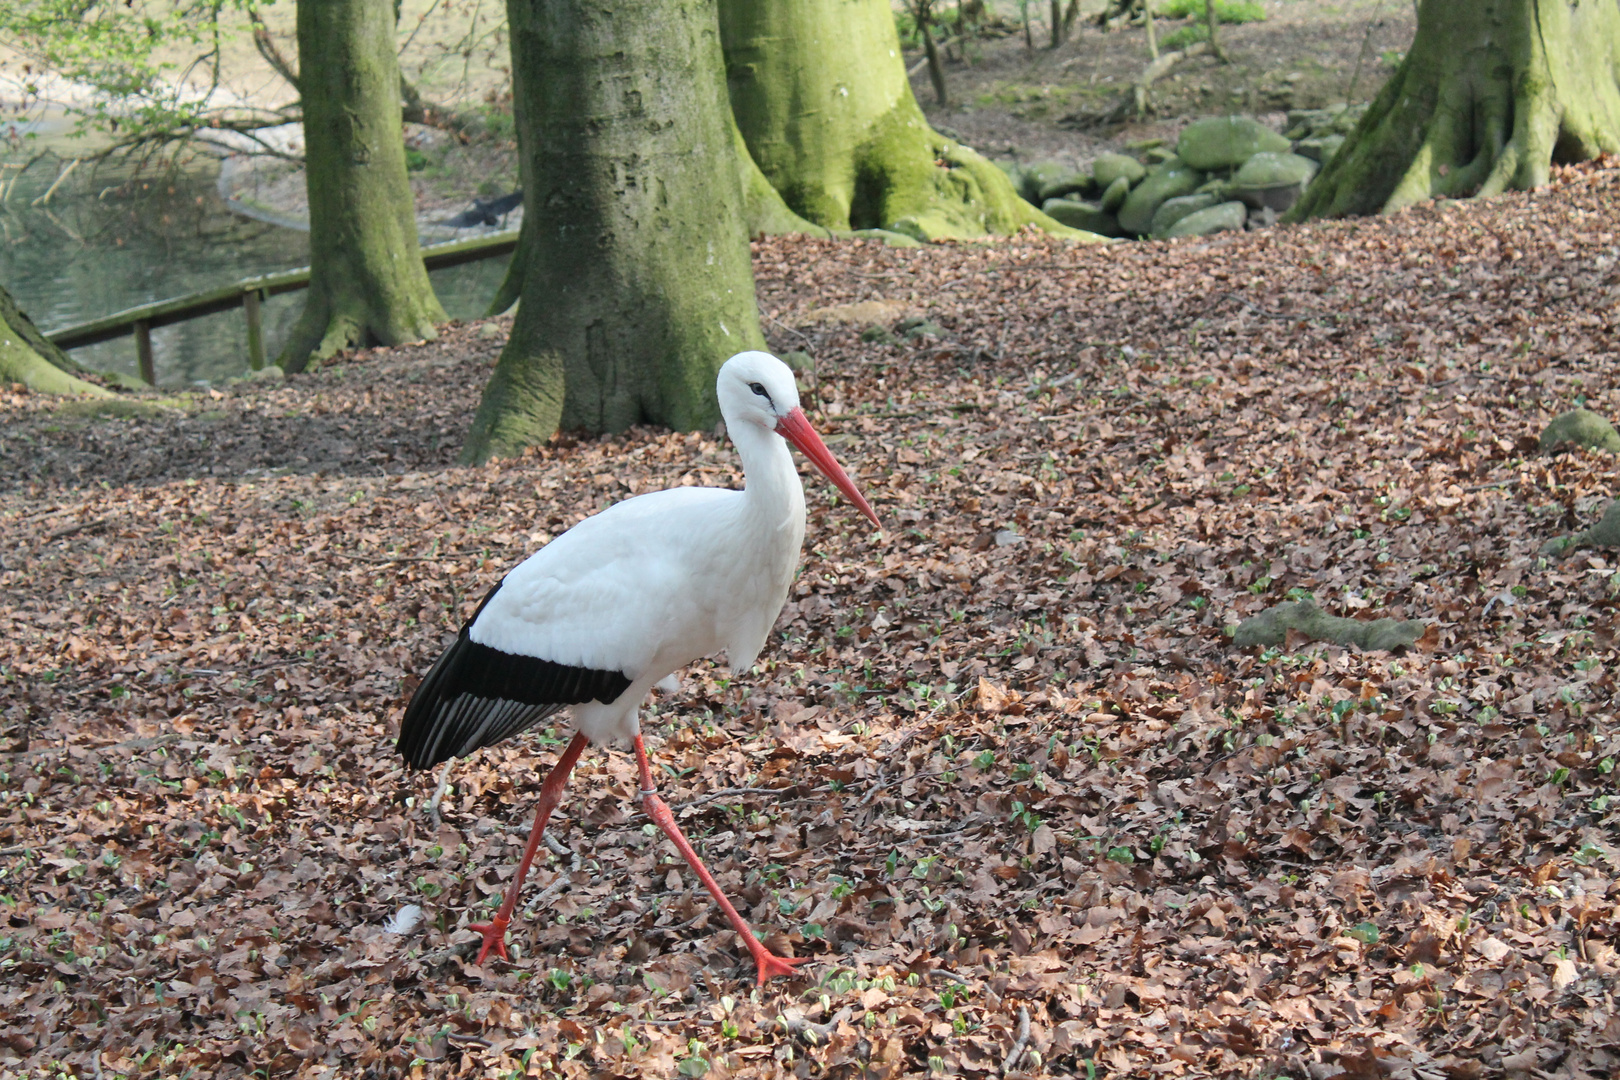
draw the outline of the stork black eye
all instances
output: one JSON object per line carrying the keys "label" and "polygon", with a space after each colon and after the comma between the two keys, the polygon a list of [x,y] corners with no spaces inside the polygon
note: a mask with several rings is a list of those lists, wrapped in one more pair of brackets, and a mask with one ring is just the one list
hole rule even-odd
{"label": "stork black eye", "polygon": [[769,402],[771,397],[761,383],[754,382],[749,384],[751,391],[755,394],[764,398]]}

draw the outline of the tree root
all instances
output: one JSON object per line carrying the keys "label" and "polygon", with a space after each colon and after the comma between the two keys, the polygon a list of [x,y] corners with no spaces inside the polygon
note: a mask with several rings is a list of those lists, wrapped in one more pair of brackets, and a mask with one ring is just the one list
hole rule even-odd
{"label": "tree root", "polygon": [[1613,5],[1572,5],[1542,0],[1484,0],[1466,5],[1424,0],[1413,48],[1376,98],[1346,144],[1312,184],[1286,220],[1392,212],[1430,198],[1495,195],[1510,189],[1529,190],[1546,183],[1553,163],[1573,163],[1620,151],[1620,81],[1615,74],[1620,55],[1620,11]]}

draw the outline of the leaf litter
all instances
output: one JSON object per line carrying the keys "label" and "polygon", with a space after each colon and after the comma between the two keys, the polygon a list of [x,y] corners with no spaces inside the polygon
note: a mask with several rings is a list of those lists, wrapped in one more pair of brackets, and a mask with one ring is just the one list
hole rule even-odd
{"label": "leaf litter", "polygon": [[[1563,171],[1540,193],[1200,241],[1075,248],[1037,238],[912,249],[782,238],[755,245],[760,298],[773,347],[801,353],[810,412],[891,528],[875,536],[815,480],[803,572],[756,671],[697,664],[644,718],[666,795],[719,879],[770,946],[817,962],[756,992],[748,960],[676,854],[638,813],[632,759],[616,746],[583,758],[510,938],[515,961],[475,968],[467,924],[495,904],[518,859],[539,779],[567,732],[547,728],[454,765],[437,819],[427,806],[440,777],[405,772],[390,747],[406,695],[447,638],[505,568],[579,519],[633,493],[679,484],[739,484],[737,461],[719,437],[639,428],[472,469],[453,462],[501,335],[467,326],[424,345],[355,352],[317,375],[233,387],[158,416],[75,419],[14,388],[4,394],[0,641],[0,1073],[22,1076],[779,1076],[1600,1077],[1618,1069],[1614,616],[1620,568],[1602,549],[1552,561],[1539,546],[1600,518],[1620,473],[1604,452],[1536,453],[1546,420],[1575,405],[1616,417],[1617,169],[1609,162]],[[1271,606],[1308,597],[1333,617],[1427,621],[1411,650],[1360,652],[1289,634],[1280,646],[1237,648],[1228,631]],[[880,336],[827,310],[895,319]]]}

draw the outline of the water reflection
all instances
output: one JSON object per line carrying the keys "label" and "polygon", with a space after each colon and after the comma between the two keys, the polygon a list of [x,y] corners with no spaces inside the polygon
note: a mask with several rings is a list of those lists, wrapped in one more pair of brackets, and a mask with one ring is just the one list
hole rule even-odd
{"label": "water reflection", "polygon": [[[136,167],[127,163],[83,164],[62,180],[47,202],[33,205],[59,178],[64,162],[47,158],[18,173],[25,156],[0,157],[0,280],[45,332],[141,304],[231,283],[237,279],[308,265],[308,233],[243,219],[227,210],[216,189],[218,161],[200,156],[177,165]],[[178,386],[221,381],[248,371],[245,319],[239,309],[157,329],[152,336],[159,385]],[[502,279],[507,256],[434,271],[430,279],[451,318],[468,319],[481,315]],[[263,306],[267,356],[275,356],[303,305],[303,291],[270,298]],[[134,339],[127,337],[74,350],[75,358],[91,368],[137,374]]]}

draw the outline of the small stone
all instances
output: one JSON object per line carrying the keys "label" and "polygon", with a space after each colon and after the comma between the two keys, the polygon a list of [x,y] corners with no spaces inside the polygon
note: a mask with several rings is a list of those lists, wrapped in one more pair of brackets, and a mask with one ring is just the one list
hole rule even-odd
{"label": "small stone", "polygon": [[902,319],[895,327],[895,332],[908,340],[913,340],[923,337],[932,337],[938,339],[942,339],[949,336],[947,331],[941,326],[928,318],[919,316]]}
{"label": "small stone", "polygon": [[1240,116],[1210,118],[1193,122],[1184,129],[1177,143],[1176,150],[1178,158],[1193,168],[1205,171],[1238,166],[1260,151],[1287,152],[1290,145],[1287,139],[1252,118]]}
{"label": "small stone", "polygon": [[927,243],[931,238],[923,223],[913,216],[906,216],[893,221],[882,231],[907,237],[919,243]]}
{"label": "small stone", "polygon": [[1565,444],[1620,453],[1620,435],[1610,421],[1591,410],[1575,409],[1561,414],[1548,424],[1540,438],[1540,448],[1543,453],[1554,453]]}
{"label": "small stone", "polygon": [[1166,238],[1193,236],[1203,236],[1225,231],[1235,231],[1243,229],[1249,211],[1243,202],[1230,201],[1202,209],[1184,216],[1166,231]]}
{"label": "small stone", "polygon": [[853,231],[852,236],[856,238],[880,240],[891,246],[902,247],[917,247],[924,246],[923,242],[911,236],[890,230],[880,229],[863,229]]}
{"label": "small stone", "polygon": [[1123,154],[1109,152],[1101,155],[1092,163],[1092,174],[1098,187],[1106,189],[1121,177],[1127,178],[1129,187],[1140,181],[1147,175],[1147,168],[1134,158]]}
{"label": "small stone", "polygon": [[477,333],[477,337],[482,340],[492,340],[503,336],[507,333],[500,324],[489,322],[481,324]]}

